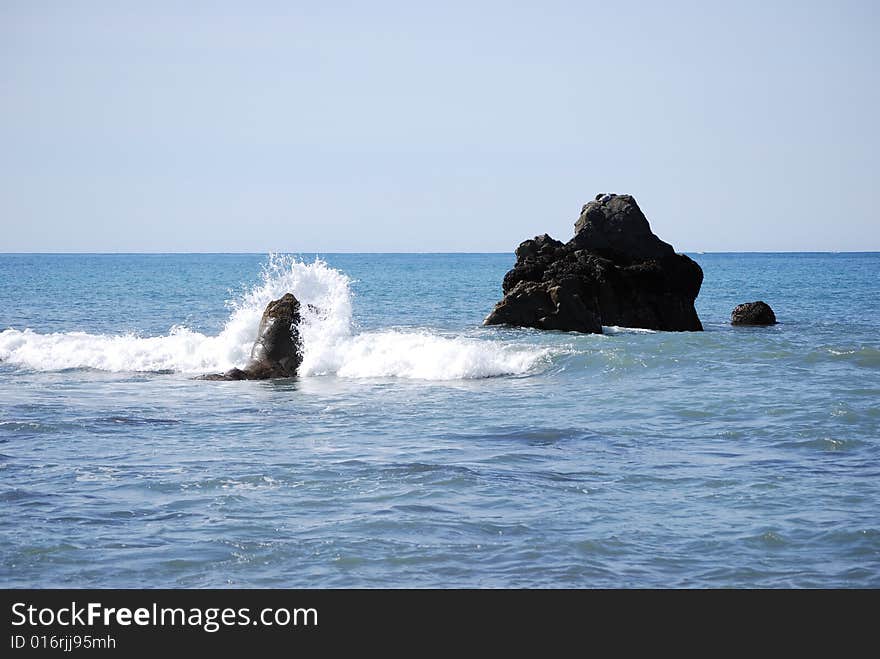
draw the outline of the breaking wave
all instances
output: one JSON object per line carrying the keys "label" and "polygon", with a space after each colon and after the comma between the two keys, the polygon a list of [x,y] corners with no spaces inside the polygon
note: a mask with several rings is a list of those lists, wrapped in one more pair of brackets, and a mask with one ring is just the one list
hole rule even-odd
{"label": "breaking wave", "polygon": [[302,376],[335,375],[354,378],[391,377],[448,380],[522,374],[535,368],[546,359],[549,350],[508,344],[501,341],[442,336],[434,332],[391,330],[357,333],[353,329],[351,278],[318,259],[308,264],[288,255],[270,255],[258,284],[230,303],[230,315],[218,336],[209,336],[178,325],[162,336],[142,337],[133,334],[103,335],[75,332],[42,334],[29,330],[8,329],[0,333],[0,361],[29,369],[45,371],[85,368],[116,372],[135,371],[170,371],[193,374],[224,371],[247,362],[263,310],[268,302],[292,291],[302,304],[300,331],[303,342]]}

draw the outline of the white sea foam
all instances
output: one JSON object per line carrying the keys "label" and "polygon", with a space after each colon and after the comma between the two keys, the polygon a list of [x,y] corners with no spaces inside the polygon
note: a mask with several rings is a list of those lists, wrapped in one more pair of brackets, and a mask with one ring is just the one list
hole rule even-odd
{"label": "white sea foam", "polygon": [[344,378],[393,377],[447,380],[527,373],[541,363],[549,353],[546,349],[510,345],[500,341],[441,336],[429,331],[387,331],[354,333],[352,326],[352,300],[349,277],[320,260],[308,264],[287,256],[271,255],[262,273],[262,281],[230,304],[230,316],[218,336],[208,336],[177,325],[164,336],[98,335],[79,332],[40,334],[29,330],[8,329],[0,333],[0,361],[35,370],[50,371],[74,368],[89,368],[108,371],[171,371],[187,373],[218,372],[246,364],[263,309],[268,302],[292,291],[302,304],[301,334],[303,342],[302,376],[337,375]]}
{"label": "white sea foam", "polygon": [[649,334],[656,333],[656,330],[641,328],[637,328],[617,326],[603,326],[603,333],[607,335],[628,334]]}

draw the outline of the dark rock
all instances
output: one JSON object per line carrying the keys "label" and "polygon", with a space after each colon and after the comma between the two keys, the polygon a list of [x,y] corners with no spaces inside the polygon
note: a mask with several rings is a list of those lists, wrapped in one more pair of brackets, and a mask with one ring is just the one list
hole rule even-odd
{"label": "dark rock", "polygon": [[224,373],[208,374],[200,376],[194,379],[200,380],[217,381],[227,381],[251,379],[246,371],[236,368],[234,368]]}
{"label": "dark rock", "polygon": [[576,286],[569,281],[551,286],[544,282],[519,281],[496,306],[486,324],[503,324],[547,329],[568,330],[575,328],[589,328],[578,330],[601,333],[601,323],[599,317],[584,303]]}
{"label": "dark rock", "polygon": [[268,304],[261,318],[256,340],[251,351],[250,361],[244,369],[233,368],[225,373],[201,376],[197,379],[212,380],[247,380],[294,377],[301,362],[301,349],[298,325],[300,321],[299,302],[291,293],[286,293],[283,297]]}
{"label": "dark rock", "polygon": [[647,220],[631,195],[601,194],[584,206],[575,226],[575,236],[565,245],[545,234],[521,243],[516,251],[517,263],[504,277],[502,285],[504,297],[486,319],[485,323],[596,333],[601,333],[602,324],[675,331],[699,331],[703,328],[693,306],[703,279],[701,267],[687,256],[676,254],[672,247],[654,235]]}
{"label": "dark rock", "polygon": [[757,301],[737,305],[733,310],[731,314],[731,325],[756,325],[763,326],[777,324],[775,314],[770,306],[762,301]]}
{"label": "dark rock", "polygon": [[597,199],[584,205],[580,216],[575,225],[575,236],[573,241],[579,249],[587,249],[594,252],[607,255],[617,261],[638,261],[648,259],[660,259],[675,255],[674,248],[654,235],[646,218],[631,195],[606,194],[597,195]]}

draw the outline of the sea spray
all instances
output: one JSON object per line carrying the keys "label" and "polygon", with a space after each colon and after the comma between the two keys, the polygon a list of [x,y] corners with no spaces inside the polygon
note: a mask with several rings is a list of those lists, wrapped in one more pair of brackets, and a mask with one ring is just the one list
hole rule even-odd
{"label": "sea spray", "polygon": [[547,359],[549,350],[527,345],[514,345],[495,340],[480,340],[457,336],[442,336],[430,330],[392,330],[358,333],[354,332],[351,278],[318,259],[309,264],[289,255],[271,254],[262,269],[260,281],[229,301],[230,315],[218,336],[207,336],[183,326],[175,326],[164,336],[144,337],[131,334],[100,335],[77,332],[41,334],[29,330],[8,329],[0,333],[0,361],[41,372],[83,368],[117,372],[134,371],[172,371],[190,374],[224,371],[247,362],[262,312],[268,302],[292,291],[302,304],[300,330],[303,342],[302,376],[336,375],[350,378],[391,377],[448,380],[522,374],[533,370]]}

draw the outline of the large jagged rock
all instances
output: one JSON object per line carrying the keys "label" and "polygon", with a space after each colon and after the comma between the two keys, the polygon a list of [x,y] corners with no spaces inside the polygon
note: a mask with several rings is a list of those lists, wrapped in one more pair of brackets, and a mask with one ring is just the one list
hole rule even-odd
{"label": "large jagged rock", "polygon": [[251,351],[250,361],[244,369],[234,368],[222,374],[213,374],[202,376],[198,379],[213,380],[251,380],[294,377],[301,362],[301,350],[298,326],[300,319],[300,304],[293,294],[287,293],[282,298],[270,302],[262,315],[256,339]]}
{"label": "large jagged rock", "polygon": [[777,322],[774,312],[770,306],[762,301],[758,301],[740,304],[735,307],[731,314],[731,325],[752,325],[763,326],[776,324]]}
{"label": "large jagged rock", "polygon": [[545,234],[521,243],[516,250],[517,264],[505,275],[502,286],[504,296],[485,320],[486,325],[503,324],[526,327],[595,333],[601,333],[603,325],[674,331],[701,331],[702,325],[693,306],[704,278],[700,266],[687,256],[675,253],[674,248],[654,235],[647,220],[631,195],[601,194],[584,206],[575,226],[575,236],[565,245]]}

